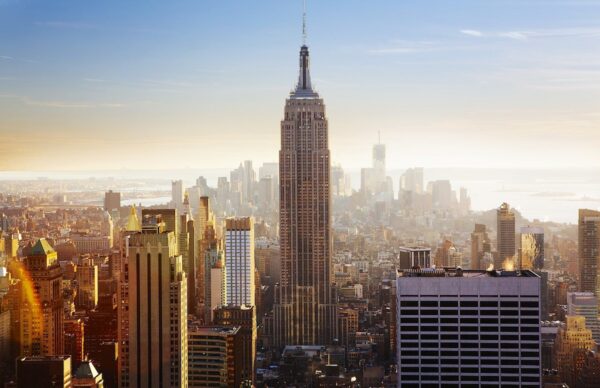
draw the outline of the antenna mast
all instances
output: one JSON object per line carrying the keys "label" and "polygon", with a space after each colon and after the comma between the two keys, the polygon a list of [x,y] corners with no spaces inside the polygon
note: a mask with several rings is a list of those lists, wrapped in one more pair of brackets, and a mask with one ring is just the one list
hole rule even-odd
{"label": "antenna mast", "polygon": [[303,14],[302,33],[302,37],[303,45],[306,45],[307,36],[306,27],[306,0],[303,0]]}

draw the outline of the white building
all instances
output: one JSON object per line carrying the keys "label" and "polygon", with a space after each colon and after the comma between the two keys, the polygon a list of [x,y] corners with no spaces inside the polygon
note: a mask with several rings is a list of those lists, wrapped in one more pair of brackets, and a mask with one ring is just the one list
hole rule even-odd
{"label": "white building", "polygon": [[183,184],[182,180],[174,180],[176,181],[172,181],[172,206],[182,212],[183,208],[184,192],[183,188]]}
{"label": "white building", "polygon": [[247,306],[255,306],[255,271],[254,248],[254,223],[252,218],[231,218],[226,220],[225,239],[225,299],[227,305],[238,306],[246,305]]}
{"label": "white building", "polygon": [[397,339],[398,387],[428,386],[495,387],[504,386],[541,387],[540,292],[540,278],[532,271],[472,271],[435,269],[409,270],[400,271],[397,280]]}

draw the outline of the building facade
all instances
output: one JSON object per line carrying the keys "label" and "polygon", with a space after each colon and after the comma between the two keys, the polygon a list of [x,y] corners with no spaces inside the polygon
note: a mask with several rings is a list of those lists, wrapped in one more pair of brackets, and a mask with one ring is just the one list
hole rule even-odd
{"label": "building facade", "polygon": [[585,292],[591,292],[598,296],[600,286],[599,277],[600,243],[600,211],[585,209],[579,209],[578,232],[578,249],[580,280],[580,291]]}
{"label": "building facade", "polygon": [[286,101],[283,119],[281,123],[281,148],[279,153],[280,181],[280,225],[281,279],[275,293],[274,318],[274,343],[278,346],[289,344],[307,345],[312,344],[330,344],[337,335],[337,313],[334,293],[332,288],[331,245],[330,153],[328,142],[328,127],[323,99],[312,88],[310,75],[308,46],[302,45],[300,52],[300,68],[298,84]]}
{"label": "building facade", "polygon": [[515,232],[515,215],[508,203],[503,203],[497,210],[497,255],[494,261],[494,266],[497,270],[503,268],[507,261],[511,262],[513,266],[516,265],[515,260],[516,239]]}
{"label": "building facade", "polygon": [[205,327],[194,325],[189,328],[188,353],[189,366],[188,371],[188,386],[201,388],[210,387],[240,387],[241,377],[237,375],[240,352],[236,351],[239,339],[239,327],[221,327],[215,326]]}
{"label": "building facade", "polygon": [[254,223],[252,218],[231,218],[226,220],[225,239],[225,286],[226,290],[225,299],[227,305],[240,306],[255,306],[255,290],[254,286],[255,282],[254,237]]}
{"label": "building facade", "polygon": [[540,309],[540,278],[532,271],[464,271],[460,269],[401,270],[397,279],[397,339],[398,387],[452,386],[485,387],[514,386],[533,388],[541,386]]}
{"label": "building facade", "polygon": [[176,234],[172,231],[167,231],[159,213],[145,216],[142,226],[142,231],[129,235],[127,241],[128,270],[126,275],[128,279],[128,312],[127,376],[121,376],[121,386],[143,387],[166,386],[186,386],[188,377],[187,320],[187,280],[183,269],[181,256],[177,252]]}
{"label": "building facade", "polygon": [[64,320],[62,288],[62,271],[58,263],[57,253],[45,239],[39,239],[32,248],[29,256],[25,258],[24,267],[18,273],[16,277],[20,280],[12,285],[10,290],[11,308],[11,325],[13,348],[13,353],[16,357],[21,356],[43,356],[60,355],[64,352],[63,333],[63,324]]}
{"label": "building facade", "polygon": [[536,270],[538,271],[544,268],[544,230],[540,227],[522,227],[520,230],[519,269]]}
{"label": "building facade", "polygon": [[239,353],[239,360],[236,365],[236,372],[240,377],[240,382],[253,383],[255,378],[255,369],[256,347],[257,336],[256,309],[254,306],[223,306],[214,310],[214,324],[218,326],[233,327],[239,327],[239,340],[235,351]]}

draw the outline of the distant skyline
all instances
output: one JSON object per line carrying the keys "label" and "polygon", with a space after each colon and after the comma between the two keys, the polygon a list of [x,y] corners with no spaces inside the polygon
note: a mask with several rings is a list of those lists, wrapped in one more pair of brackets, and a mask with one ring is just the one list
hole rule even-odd
{"label": "distant skyline", "polygon": [[[155,2],[0,0],[0,170],[63,170],[233,167],[246,158],[259,163],[277,160],[284,101],[297,79],[302,13],[302,1]],[[600,1],[448,1],[415,2],[381,1],[312,1],[308,1],[308,41],[314,85],[327,103],[332,161],[350,169],[369,165],[378,130],[387,148],[387,167],[401,170],[411,166],[438,167],[600,167],[600,20]]]}

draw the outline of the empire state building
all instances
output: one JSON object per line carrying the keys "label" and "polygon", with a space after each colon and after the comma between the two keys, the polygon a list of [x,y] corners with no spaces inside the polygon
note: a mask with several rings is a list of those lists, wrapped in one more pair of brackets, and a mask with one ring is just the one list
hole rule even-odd
{"label": "empire state building", "polygon": [[281,277],[275,296],[273,331],[275,344],[279,346],[292,345],[324,345],[333,343],[337,335],[337,323],[335,299],[331,273],[331,240],[330,151],[328,145],[328,127],[323,99],[312,88],[310,75],[308,46],[303,45],[300,50],[298,84],[286,100],[283,119],[281,123],[281,149],[279,153],[280,179],[280,231]]}

